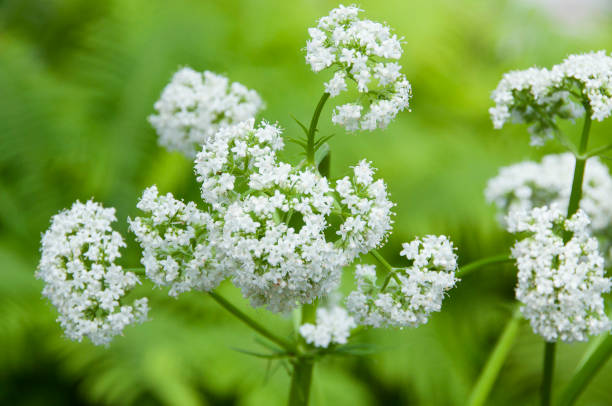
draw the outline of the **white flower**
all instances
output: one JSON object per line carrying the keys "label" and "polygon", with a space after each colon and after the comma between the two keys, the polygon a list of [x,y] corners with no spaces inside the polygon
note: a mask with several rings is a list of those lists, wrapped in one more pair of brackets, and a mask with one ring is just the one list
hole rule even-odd
{"label": "white flower", "polygon": [[85,335],[96,345],[107,344],[129,324],[143,321],[147,318],[148,306],[146,298],[135,300],[129,305],[123,297],[140,282],[134,273],[125,271],[114,261],[120,257],[119,251],[125,244],[120,234],[112,230],[111,223],[116,220],[114,208],[103,208],[100,204],[90,201],[84,204],[76,201],[70,209],[53,216],[51,225],[42,238],[42,255],[36,276],[45,282],[43,293],[57,309],[60,314],[58,320],[70,339],[81,341]]}
{"label": "white flower", "polygon": [[530,323],[535,333],[541,335],[548,343],[560,340],[567,342],[587,340],[587,336],[600,334],[609,330],[611,325],[604,311],[604,302],[601,294],[610,291],[611,281],[604,276],[603,257],[599,254],[597,240],[590,236],[587,227],[590,220],[581,209],[567,221],[560,210],[544,206],[530,211],[517,211],[510,214],[508,221],[510,232],[529,232],[530,236],[516,242],[512,250],[519,271],[516,292],[517,299],[524,304],[521,310]]}
{"label": "white flower", "polygon": [[403,269],[395,269],[383,290],[378,290],[375,267],[371,265],[358,265],[356,271],[357,289],[350,293],[347,299],[347,308],[355,318],[358,324],[376,327],[414,327],[426,323],[431,312],[440,311],[445,292],[453,287],[456,282],[455,272],[457,268],[456,257],[452,243],[444,236],[427,236],[403,245],[402,255],[413,263],[410,267]]}
{"label": "white flower", "polygon": [[200,211],[193,202],[186,204],[176,199],[170,194],[159,196],[155,185],[145,190],[137,206],[147,216],[130,219],[130,229],[135,235],[143,251],[141,262],[145,268],[147,277],[160,286],[170,286],[169,295],[174,296],[186,291],[195,290],[212,291],[226,276],[224,270],[223,257],[220,253],[215,255],[214,243],[219,237],[218,227],[209,213]]}
{"label": "white flower", "polygon": [[175,73],[170,83],[165,87],[160,98],[154,105],[157,114],[150,116],[149,120],[159,135],[159,144],[170,150],[179,151],[188,157],[193,158],[210,136],[220,128],[227,125],[240,122],[254,117],[265,106],[257,93],[236,82],[230,84],[226,77],[207,71],[200,73],[186,67]]}
{"label": "white flower", "polygon": [[331,344],[346,344],[350,334],[350,330],[356,327],[356,323],[343,307],[336,306],[330,309],[318,308],[316,316],[316,325],[310,323],[306,323],[300,326],[299,332],[308,344],[312,344],[317,347],[326,348]]}
{"label": "white flower", "polygon": [[[485,192],[485,196],[488,202],[494,203],[498,210],[498,217],[501,223],[505,226],[504,218],[514,211],[527,211],[535,207],[547,205],[558,207],[562,212],[566,212],[571,191],[575,159],[571,153],[555,155],[546,155],[540,163],[527,161],[502,168],[497,176],[489,180]],[[583,183],[583,195],[579,205],[591,220],[589,227],[595,237],[599,239],[602,249],[608,250],[612,243],[612,181],[608,168],[597,157],[589,159],[586,164]]]}
{"label": "white flower", "polygon": [[551,69],[532,68],[522,71],[514,71],[505,74],[492,95],[495,106],[489,109],[495,129],[499,129],[512,118],[516,121],[531,124],[532,144],[541,146],[545,140],[551,137],[556,126],[555,117],[574,119],[584,114],[583,104],[588,104],[590,117],[595,120],[601,121],[609,116],[612,111],[612,58],[602,51],[579,55],[571,55],[562,62]]}
{"label": "white flower", "polygon": [[[357,17],[361,10],[354,6],[340,6],[318,21],[317,27],[309,29],[310,38],[306,47],[306,60],[315,73],[332,66],[337,70],[331,80],[325,84],[325,91],[334,97],[347,90],[346,77],[354,82],[361,95],[359,103],[349,103],[337,106],[332,115],[332,123],[344,126],[349,131],[359,130],[373,130],[377,128],[385,128],[399,112],[408,109],[411,96],[411,87],[404,74],[400,73],[401,66],[396,62],[402,55],[401,42],[388,26],[368,20],[362,20]],[[362,117],[365,106],[370,106]]]}

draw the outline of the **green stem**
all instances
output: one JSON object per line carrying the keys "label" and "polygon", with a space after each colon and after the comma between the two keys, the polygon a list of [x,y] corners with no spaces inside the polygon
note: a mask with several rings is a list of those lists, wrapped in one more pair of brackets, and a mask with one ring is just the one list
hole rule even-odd
{"label": "green stem", "polygon": [[480,406],[484,404],[497,377],[510,350],[517,336],[521,319],[521,314],[518,307],[514,310],[511,318],[505,327],[493,350],[473,389],[467,404],[469,406]]}
{"label": "green stem", "polygon": [[541,392],[541,406],[550,406],[551,402],[551,392],[554,370],[555,352],[556,346],[556,342],[546,342],[545,347],[544,355],[543,374]]}
{"label": "green stem", "polygon": [[578,152],[578,156],[576,158],[572,187],[567,215],[568,218],[575,214],[578,209],[582,195],[582,186],[586,161],[584,157],[587,148],[591,124],[590,111],[588,108],[585,114],[585,119]]}
{"label": "green stem", "polygon": [[315,166],[315,137],[318,123],[320,115],[324,106],[326,102],[329,97],[329,93],[323,93],[316,107],[311,120],[308,132],[307,146],[306,151],[306,161],[311,165]]}
{"label": "green stem", "polygon": [[274,342],[291,354],[294,354],[296,350],[294,346],[289,342],[279,337],[251,318],[236,307],[220,295],[214,292],[209,292],[209,295],[219,304],[235,316],[254,330],[263,336]]}
{"label": "green stem", "polygon": [[586,360],[580,365],[562,394],[558,406],[569,406],[573,405],[580,395],[602,366],[605,364],[612,354],[612,335],[608,335],[599,344]]}
{"label": "green stem", "polygon": [[396,271],[384,258],[375,248],[369,252],[385,269],[388,273],[385,278],[383,284],[381,288],[381,292],[384,292],[388,285],[391,279],[392,278],[396,280],[399,284],[400,281],[395,271]]}
{"label": "green stem", "polygon": [[393,272],[394,270],[393,268],[384,258],[376,249],[374,249],[369,252],[388,272]]}
{"label": "green stem", "polygon": [[[298,355],[293,362],[293,369],[291,379],[291,384],[288,402],[289,406],[305,406],[308,404],[313,370],[314,365],[314,361],[306,355],[308,349],[308,345],[298,331]],[[301,311],[301,320],[299,325],[306,323],[316,323],[316,310],[319,302],[315,301],[313,303],[303,305]]]}
{"label": "green stem", "polygon": [[604,146],[596,148],[589,152],[586,156],[588,158],[599,155],[602,153],[612,149],[612,144],[609,144]]}
{"label": "green stem", "polygon": [[311,359],[303,358],[299,358],[294,362],[294,366],[291,378],[291,384],[288,405],[291,406],[308,406],[310,389],[314,364]]}
{"label": "green stem", "polygon": [[470,263],[459,268],[457,272],[456,271],[457,276],[464,276],[478,269],[489,265],[503,263],[513,262],[515,260],[507,255],[499,255],[481,259]]}

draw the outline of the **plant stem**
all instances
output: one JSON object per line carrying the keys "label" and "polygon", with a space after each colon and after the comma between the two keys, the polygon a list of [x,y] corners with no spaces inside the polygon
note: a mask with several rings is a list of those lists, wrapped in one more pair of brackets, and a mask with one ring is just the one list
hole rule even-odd
{"label": "plant stem", "polygon": [[587,157],[591,157],[599,155],[602,153],[612,149],[612,144],[610,144],[597,148],[594,149],[587,154]]}
{"label": "plant stem", "polygon": [[583,391],[602,366],[606,363],[612,353],[612,334],[604,338],[590,355],[578,368],[576,372],[562,394],[558,406],[569,406],[573,405]]}
{"label": "plant stem", "polygon": [[389,272],[393,272],[394,270],[393,268],[384,258],[376,249],[370,250],[370,254]]}
{"label": "plant stem", "polygon": [[521,314],[518,307],[516,307],[509,322],[506,325],[502,333],[488,359],[472,391],[469,399],[467,403],[468,406],[480,406],[484,404],[507,356],[517,336],[521,319]]}
{"label": "plant stem", "polygon": [[457,276],[464,276],[478,269],[489,265],[503,263],[512,262],[515,260],[507,255],[498,255],[477,260],[461,267],[456,272]]}
{"label": "plant stem", "polygon": [[209,292],[209,294],[214,300],[231,313],[258,333],[277,344],[291,354],[295,354],[296,350],[294,346],[286,340],[279,337],[254,320],[217,293],[213,292]]}
{"label": "plant stem", "polygon": [[[312,359],[305,355],[308,350],[307,344],[304,339],[300,336],[298,331],[298,355],[293,362],[293,367],[288,405],[291,406],[304,406],[308,405],[314,362]],[[319,302],[315,301],[313,303],[303,305],[301,311],[301,321],[299,325],[306,323],[316,323],[316,310]]]}
{"label": "plant stem", "polygon": [[308,132],[307,146],[306,151],[306,159],[307,163],[314,166],[315,164],[315,147],[314,149],[316,131],[320,115],[324,106],[326,102],[329,97],[329,93],[324,92],[321,97],[316,107],[311,120]]}
{"label": "plant stem", "polygon": [[288,403],[289,406],[308,406],[310,389],[314,364],[311,359],[300,357],[294,363],[293,372],[291,378],[291,385]]}
{"label": "plant stem", "polygon": [[587,158],[584,158],[588,143],[590,129],[591,125],[590,111],[588,108],[585,114],[585,119],[578,152],[579,156],[576,159],[572,187],[567,215],[568,218],[577,212],[582,195],[582,185],[584,176],[584,172]]}
{"label": "plant stem", "polygon": [[543,372],[542,384],[541,391],[541,406],[550,406],[551,395],[551,391],[554,369],[556,342],[546,342],[545,345],[544,357]]}

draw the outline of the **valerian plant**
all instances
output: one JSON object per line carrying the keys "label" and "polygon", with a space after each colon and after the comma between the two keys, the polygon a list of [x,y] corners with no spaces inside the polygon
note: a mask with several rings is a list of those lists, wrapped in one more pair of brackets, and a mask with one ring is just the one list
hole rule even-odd
{"label": "valerian plant", "polygon": [[[571,405],[612,352],[609,332],[612,324],[605,312],[604,294],[610,292],[612,281],[604,274],[612,259],[612,177],[598,157],[612,148],[612,144],[589,150],[588,144],[592,121],[602,121],[612,114],[612,57],[602,51],[579,55],[571,55],[552,69],[536,68],[506,73],[491,96],[496,105],[489,110],[494,126],[497,130],[510,121],[529,124],[532,145],[541,145],[554,138],[569,152],[545,156],[541,162],[524,162],[501,169],[499,175],[489,181],[484,196],[498,208],[500,222],[510,233],[519,233],[519,239],[510,250],[510,258],[515,261],[518,272],[516,298],[520,305],[507,325],[471,394],[469,405],[482,405],[517,334],[521,315],[528,320],[534,333],[540,335],[545,342],[541,389],[541,405],[551,405],[556,342],[587,341],[590,336],[607,333],[607,337],[595,341],[564,391],[556,398],[558,405]],[[580,117],[584,123],[576,146],[560,127],[560,120],[566,119],[574,123]]]}
{"label": "valerian plant", "polygon": [[[125,243],[121,235],[112,229],[116,211],[93,201],[78,203],[54,216],[42,242],[42,256],[36,275],[46,283],[43,293],[58,310],[58,320],[70,339],[106,345],[128,325],[147,321],[148,299],[129,292],[146,278],[175,298],[188,291],[201,291],[267,340],[270,353],[256,355],[290,362],[289,405],[308,405],[314,363],[334,353],[350,353],[350,336],[365,328],[406,328],[427,323],[432,312],[441,311],[443,299],[465,273],[490,264],[515,261],[518,269],[517,299],[523,304],[520,311],[547,343],[542,404],[549,404],[555,341],[581,341],[611,329],[601,296],[611,288],[604,270],[610,255],[610,231],[612,180],[605,166],[593,158],[585,173],[586,160],[611,149],[612,145],[586,152],[591,119],[606,119],[612,108],[612,63],[604,53],[571,57],[553,70],[537,69],[507,74],[494,94],[493,122],[499,128],[512,118],[531,124],[532,140],[536,145],[556,136],[571,152],[506,169],[488,185],[486,197],[498,206],[503,226],[525,235],[508,254],[481,259],[458,270],[456,249],[447,236],[422,236],[402,245],[403,266],[393,266],[377,251],[391,235],[395,205],[372,163],[365,159],[357,160],[347,176],[335,180],[329,173],[330,137],[319,134],[318,123],[323,108],[342,93],[357,97],[332,108],[332,122],[350,132],[385,129],[398,114],[408,110],[413,91],[398,62],[402,54],[402,40],[387,25],[361,18],[357,6],[339,6],[309,29],[305,60],[314,72],[327,72],[329,76],[308,126],[296,120],[304,134],[287,136],[277,124],[255,119],[265,106],[257,92],[218,74],[181,67],[163,91],[149,120],[157,132],[159,144],[192,158],[202,200],[187,203],[169,193],[162,195],[154,184],[145,190],[136,205],[142,214],[127,221],[142,251],[141,267],[123,267],[117,263]],[[233,283],[252,306],[283,315],[299,315],[293,336],[284,337],[247,315],[215,291],[224,280]],[[520,312],[516,312],[474,389],[470,403],[482,405],[516,333]],[[579,147],[574,147],[555,122],[560,118],[574,119],[584,115],[585,126]],[[576,380],[574,398],[609,353],[610,344],[594,352],[597,357]],[[297,163],[284,162],[278,157],[287,142],[294,142],[304,149],[304,159]],[[354,272],[355,288],[343,299],[338,290],[343,272]],[[378,266],[362,263],[367,254],[377,261]],[[575,161],[573,181],[569,178]]]}

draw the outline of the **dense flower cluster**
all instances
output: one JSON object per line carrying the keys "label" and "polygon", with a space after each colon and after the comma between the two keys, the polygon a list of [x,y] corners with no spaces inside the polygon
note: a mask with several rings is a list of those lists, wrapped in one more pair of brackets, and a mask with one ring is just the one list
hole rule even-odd
{"label": "dense flower cluster", "polygon": [[408,108],[411,95],[411,87],[397,62],[402,54],[401,43],[395,34],[391,34],[390,28],[384,24],[357,18],[361,10],[354,6],[341,6],[331,11],[329,15],[319,19],[317,27],[309,29],[310,38],[306,48],[306,60],[315,73],[332,66],[335,70],[334,76],[325,84],[325,91],[333,98],[348,89],[347,80],[355,83],[360,96],[358,101],[337,106],[333,113],[332,122],[343,126],[348,130],[373,130],[377,128],[385,128],[398,113]]}
{"label": "dense flower cluster", "polygon": [[456,282],[455,272],[457,265],[453,246],[446,236],[428,236],[403,244],[402,255],[413,263],[409,268],[396,269],[382,290],[378,289],[375,267],[371,265],[359,265],[356,269],[357,289],[349,294],[346,307],[355,318],[358,324],[376,327],[414,327],[426,323],[431,312],[439,311],[446,291],[452,288]]}
{"label": "dense flower cluster", "polygon": [[138,217],[130,221],[130,228],[143,250],[141,261],[145,268],[147,277],[160,286],[170,286],[169,295],[176,296],[180,293],[194,289],[209,291],[217,287],[224,278],[223,258],[216,256],[211,241],[217,239],[215,223],[209,213],[200,211],[193,202],[187,204],[175,199],[170,193],[159,197],[157,188],[153,186],[145,190],[137,206],[141,210],[146,213],[147,217]]}
{"label": "dense flower cluster", "polygon": [[595,120],[602,121],[612,113],[612,58],[602,51],[579,55],[571,55],[562,62],[550,69],[531,68],[523,71],[514,71],[505,74],[492,95],[495,105],[489,110],[495,127],[499,129],[509,120],[531,124],[532,144],[540,145],[553,134],[555,127],[555,117],[564,118],[576,118],[584,113],[584,106],[588,106],[590,117]]}
{"label": "dense flower cluster", "polygon": [[[497,176],[489,180],[485,192],[487,201],[494,203],[498,209],[500,222],[505,225],[505,217],[515,211],[527,211],[535,207],[547,205],[556,207],[565,212],[567,207],[571,191],[575,159],[571,153],[545,156],[540,163],[531,161],[527,161],[502,168]],[[589,228],[600,241],[602,248],[609,249],[612,239],[612,178],[607,167],[597,157],[587,160],[583,183],[583,194],[580,205],[591,220]]]}
{"label": "dense flower cluster", "polygon": [[58,320],[70,339],[81,341],[85,335],[96,345],[109,343],[114,336],[122,333],[124,327],[131,323],[145,321],[148,311],[147,298],[136,299],[131,305],[125,304],[124,296],[140,281],[134,273],[125,271],[114,261],[120,257],[119,249],[125,245],[120,234],[112,230],[111,224],[115,219],[115,208],[103,208],[100,204],[90,201],[84,204],[76,201],[70,209],[53,216],[51,225],[42,238],[42,255],[36,276],[45,282],[43,293],[57,309],[60,314]]}
{"label": "dense flower cluster", "polygon": [[[264,122],[255,127],[253,119],[235,125],[223,127],[205,143],[195,162],[195,170],[201,185],[202,198],[209,208],[206,212],[199,210],[194,203],[184,204],[170,196],[158,196],[155,187],[146,191],[138,206],[149,216],[131,221],[131,226],[143,248],[143,262],[151,279],[158,284],[171,286],[171,295],[192,289],[211,290],[224,278],[230,278],[254,306],[266,306],[273,311],[285,311],[331,292],[338,284],[342,268],[360,254],[378,246],[386,238],[391,226],[391,207],[384,182],[373,179],[373,170],[368,163],[362,162],[354,168],[354,177],[341,179],[333,189],[327,179],[310,169],[297,169],[278,160],[277,153],[284,147],[279,127]],[[336,239],[329,240],[333,215],[342,217]]]}
{"label": "dense flower cluster", "polygon": [[389,200],[385,183],[380,179],[373,181],[374,170],[367,161],[363,160],[353,168],[353,178],[345,177],[337,181],[335,189],[338,196],[339,205],[345,209],[342,213],[344,220],[337,233],[341,238],[347,251],[354,252],[353,256],[368,252],[381,244],[391,228],[392,220],[391,221],[393,203]]}
{"label": "dense flower cluster", "polygon": [[587,336],[600,334],[609,330],[611,325],[604,311],[604,302],[601,294],[610,291],[611,281],[604,276],[603,257],[599,254],[597,240],[590,236],[588,230],[589,219],[581,209],[568,220],[559,209],[544,206],[527,211],[512,212],[508,219],[509,230],[513,232],[529,232],[529,236],[515,243],[512,249],[512,255],[515,259],[519,270],[516,297],[524,305],[521,310],[530,323],[534,332],[540,335],[549,342],[560,340],[568,342],[587,340]]}
{"label": "dense flower cluster", "polygon": [[317,347],[326,348],[331,344],[346,344],[350,334],[351,329],[355,328],[356,324],[354,320],[343,307],[336,306],[330,309],[322,308],[318,308],[316,316],[316,324],[306,323],[300,326],[299,332],[308,344],[312,344]]}
{"label": "dense flower cluster", "polygon": [[200,149],[202,144],[221,127],[252,118],[263,108],[263,102],[257,93],[236,82],[230,84],[227,77],[207,71],[200,73],[186,66],[175,73],[170,83],[165,87],[160,98],[154,106],[158,114],[150,116],[149,120],[159,135],[159,143],[168,149],[179,151],[192,159]]}

